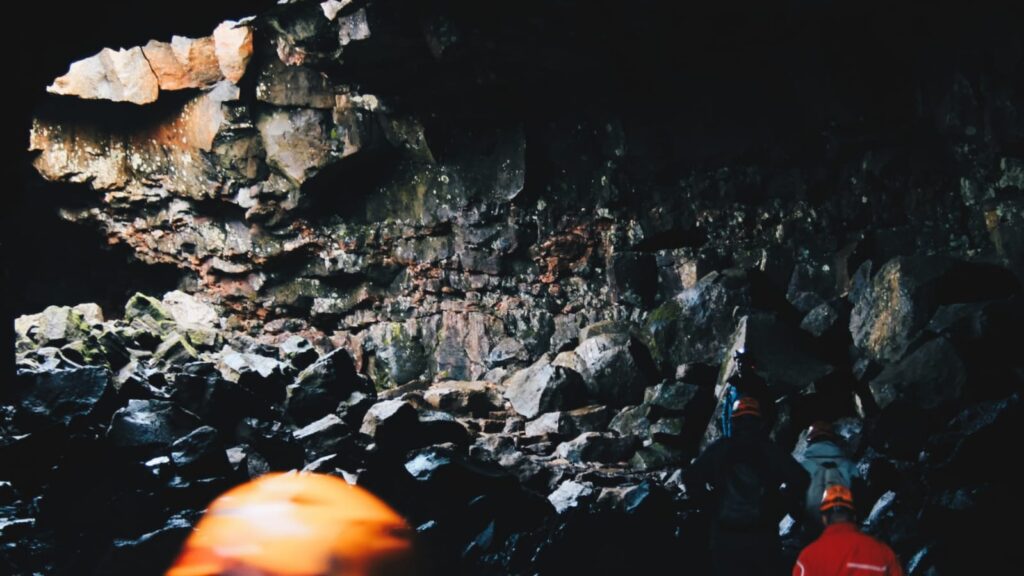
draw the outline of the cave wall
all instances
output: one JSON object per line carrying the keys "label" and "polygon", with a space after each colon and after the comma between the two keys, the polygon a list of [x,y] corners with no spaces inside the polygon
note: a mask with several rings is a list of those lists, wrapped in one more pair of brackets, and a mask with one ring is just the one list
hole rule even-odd
{"label": "cave wall", "polygon": [[964,17],[955,6],[922,12],[867,3],[754,7],[741,2],[684,9],[646,1],[629,8],[581,9],[571,2],[482,9],[469,3],[378,1],[346,4],[333,18],[317,2],[282,5],[245,24],[254,46],[243,77],[161,92],[154,102],[143,105],[51,97],[38,106],[30,141],[36,170],[49,181],[83,183],[61,207],[62,217],[102,231],[109,243],[127,246],[138,261],[178,268],[185,288],[227,308],[232,326],[272,339],[275,333],[306,330],[325,348],[344,344],[381,387],[446,376],[473,380],[488,374],[490,353],[506,338],[522,341],[531,357],[566,347],[583,325],[611,318],[642,323],[646,313],[715,269],[757,268],[800,306],[846,294],[855,270],[868,259],[877,267],[896,255],[944,254],[1021,269],[1021,191],[1020,42],[999,10],[982,6]]}
{"label": "cave wall", "polygon": [[382,496],[416,526],[442,573],[552,573],[706,568],[706,515],[680,485],[690,458],[719,435],[720,396],[737,348],[750,350],[770,391],[773,440],[799,453],[801,429],[817,418],[835,419],[867,479],[864,528],[893,544],[911,574],[957,573],[1013,561],[1012,537],[996,520],[1016,513],[1010,460],[993,457],[1003,438],[1017,437],[1024,368],[1016,351],[1021,304],[1024,131],[1020,9],[985,1],[893,6],[884,2],[718,2],[706,6],[533,0],[498,6],[462,1],[357,0],[350,2],[181,3],[154,13],[128,3],[71,6],[57,15],[41,4],[20,34],[39,56],[26,61],[16,146],[21,185],[4,215],[4,305],[16,322],[16,376],[0,396],[0,476],[0,565],[31,572],[138,574],[163,569],[215,493],[272,470],[304,469],[342,475]]}

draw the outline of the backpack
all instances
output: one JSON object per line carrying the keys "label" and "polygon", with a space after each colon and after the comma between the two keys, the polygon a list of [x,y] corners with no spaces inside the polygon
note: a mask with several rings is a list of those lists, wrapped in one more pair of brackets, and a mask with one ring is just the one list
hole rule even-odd
{"label": "backpack", "polygon": [[765,457],[756,446],[738,446],[730,443],[726,448],[726,453],[719,471],[719,477],[715,487],[721,493],[718,499],[717,520],[720,526],[735,530],[751,530],[770,525],[772,521],[772,512],[770,504],[774,494],[767,477],[768,473]]}
{"label": "backpack", "polygon": [[845,478],[840,471],[836,462],[832,461],[826,461],[821,463],[821,467],[823,470],[823,480],[822,485],[826,488],[831,485],[842,485],[849,488],[850,484],[849,479]]}

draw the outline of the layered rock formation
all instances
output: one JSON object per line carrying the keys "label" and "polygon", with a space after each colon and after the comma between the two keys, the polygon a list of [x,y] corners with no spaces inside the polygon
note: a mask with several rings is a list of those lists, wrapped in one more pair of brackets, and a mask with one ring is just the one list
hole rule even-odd
{"label": "layered rock formation", "polygon": [[[35,170],[55,187],[74,185],[61,217],[101,231],[143,263],[176,268],[180,291],[131,297],[123,310],[54,306],[16,321],[18,376],[1,415],[4,463],[30,453],[47,455],[11,474],[4,497],[3,541],[30,538],[33,546],[4,548],[13,572],[56,568],[77,573],[149,571],[167,558],[209,498],[227,486],[270,470],[301,468],[341,474],[392,499],[436,551],[438,569],[502,573],[564,573],[570,561],[589,566],[703,564],[703,521],[680,488],[681,469],[718,431],[719,399],[736,349],[750,351],[776,402],[772,436],[791,448],[811,420],[849,418],[850,439],[872,486],[870,529],[892,540],[914,573],[957,573],[968,557],[947,547],[968,535],[961,524],[983,528],[1006,493],[1002,463],[987,462],[986,439],[1017,431],[1022,365],[1011,348],[1021,309],[1024,190],[1019,81],[1020,57],[994,70],[967,59],[887,85],[901,96],[877,103],[845,85],[863,79],[857,67],[826,83],[825,63],[801,56],[795,84],[764,95],[691,56],[698,47],[723,66],[737,63],[706,31],[676,38],[672,10],[644,2],[627,18],[594,15],[581,26],[576,3],[497,9],[496,16],[459,1],[416,6],[396,0],[287,2],[265,13],[221,24],[209,37],[164,39],[83,59],[54,81],[30,131]],[[693,15],[733,37],[750,80],[771,79],[781,65],[755,66],[763,42],[776,57],[803,54],[778,39],[722,8]],[[68,508],[74,479],[98,462],[106,466],[89,485],[98,498]],[[628,561],[605,558],[594,544],[619,539],[637,553]],[[67,522],[76,513],[95,517],[98,503],[117,501],[117,513],[98,521]],[[799,9],[791,26],[829,22]],[[96,536],[89,552],[78,539],[88,527]],[[619,64],[607,44],[628,46]]]}

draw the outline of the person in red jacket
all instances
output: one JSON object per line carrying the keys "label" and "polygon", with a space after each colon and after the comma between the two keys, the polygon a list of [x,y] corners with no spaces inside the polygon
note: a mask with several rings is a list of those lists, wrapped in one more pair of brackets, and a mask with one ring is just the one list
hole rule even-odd
{"label": "person in red jacket", "polygon": [[822,535],[802,551],[792,571],[792,576],[903,576],[903,571],[897,557],[890,547],[874,538],[859,531],[855,523],[856,512],[851,491],[843,485],[831,485],[825,489],[820,508],[823,521],[826,527]]}

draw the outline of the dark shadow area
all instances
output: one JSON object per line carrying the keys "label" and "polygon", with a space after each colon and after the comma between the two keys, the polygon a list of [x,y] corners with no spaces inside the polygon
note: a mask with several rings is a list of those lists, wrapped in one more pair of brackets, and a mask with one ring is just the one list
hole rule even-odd
{"label": "dark shadow area", "polygon": [[6,231],[18,234],[7,247],[4,258],[5,284],[8,291],[6,303],[12,316],[39,312],[49,305],[74,305],[87,302],[99,303],[108,317],[119,317],[128,298],[133,293],[161,294],[176,288],[182,273],[172,265],[150,265],[134,260],[132,248],[122,244],[109,246],[104,235],[91,227],[60,219],[56,206],[74,206],[76,195],[97,194],[85,186],[38,183],[26,187],[27,193],[22,197],[16,225]]}

